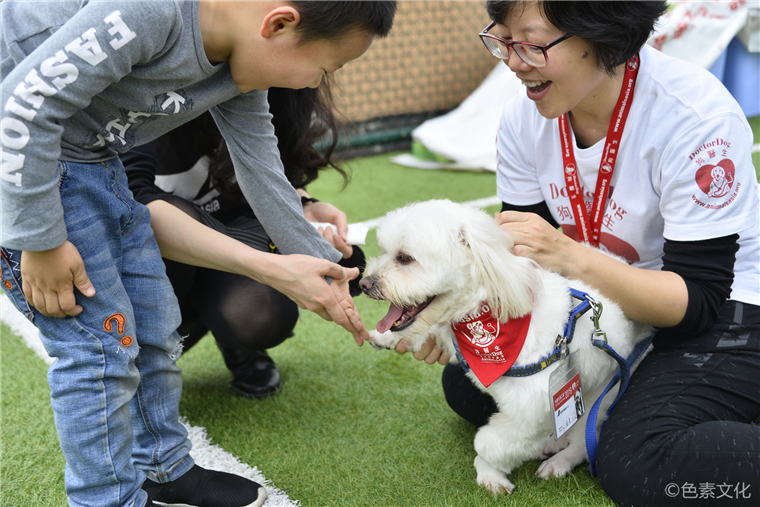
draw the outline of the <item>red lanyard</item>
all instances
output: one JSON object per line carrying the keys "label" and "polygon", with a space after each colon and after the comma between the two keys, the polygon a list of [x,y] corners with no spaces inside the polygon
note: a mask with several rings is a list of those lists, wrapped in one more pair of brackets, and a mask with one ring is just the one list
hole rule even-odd
{"label": "red lanyard", "polygon": [[583,197],[578,175],[573,146],[570,137],[569,126],[566,113],[559,117],[559,129],[565,178],[568,194],[573,211],[580,240],[595,246],[599,246],[600,231],[612,176],[623,130],[631,105],[639,63],[638,55],[627,61],[622,88],[608,129],[605,147],[600,164],[590,219]]}

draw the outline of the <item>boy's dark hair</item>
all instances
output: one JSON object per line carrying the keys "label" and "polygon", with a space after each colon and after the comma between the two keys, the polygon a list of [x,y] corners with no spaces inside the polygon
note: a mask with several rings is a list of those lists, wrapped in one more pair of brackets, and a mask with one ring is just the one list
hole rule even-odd
{"label": "boy's dark hair", "polygon": [[[543,0],[538,2],[540,12],[550,23],[563,32],[582,39],[588,43],[595,55],[599,68],[612,75],[617,67],[635,55],[646,42],[660,16],[668,10],[667,1],[549,1]],[[507,1],[488,0],[486,8],[489,16],[494,21],[501,23],[514,8],[522,9],[529,2],[525,0]]]}
{"label": "boy's dark hair", "polygon": [[296,29],[301,38],[300,44],[316,40],[335,40],[357,29],[366,30],[378,37],[385,37],[390,32],[397,7],[397,1],[331,1],[291,0],[290,2],[300,14],[301,20]]}

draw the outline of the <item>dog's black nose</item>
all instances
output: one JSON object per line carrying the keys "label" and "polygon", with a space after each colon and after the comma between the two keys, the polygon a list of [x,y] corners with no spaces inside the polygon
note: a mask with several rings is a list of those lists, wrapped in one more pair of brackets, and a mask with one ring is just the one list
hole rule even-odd
{"label": "dog's black nose", "polygon": [[359,281],[359,285],[364,293],[367,293],[373,289],[378,278],[374,276],[366,276]]}

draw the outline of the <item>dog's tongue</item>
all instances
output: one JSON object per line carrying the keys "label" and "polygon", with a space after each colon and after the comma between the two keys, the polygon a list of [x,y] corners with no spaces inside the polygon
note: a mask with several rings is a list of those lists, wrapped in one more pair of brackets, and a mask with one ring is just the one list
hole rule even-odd
{"label": "dog's tongue", "polygon": [[388,313],[377,325],[376,329],[379,333],[383,333],[389,330],[393,325],[401,316],[404,308],[391,304]]}

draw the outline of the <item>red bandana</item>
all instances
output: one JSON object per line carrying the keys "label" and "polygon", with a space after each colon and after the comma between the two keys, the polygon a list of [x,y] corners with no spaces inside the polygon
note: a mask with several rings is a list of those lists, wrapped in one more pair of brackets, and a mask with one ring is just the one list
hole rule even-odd
{"label": "red bandana", "polygon": [[512,319],[505,323],[498,321],[487,303],[483,302],[478,310],[468,315],[458,322],[451,325],[456,337],[458,346],[469,367],[483,385],[487,387],[509,370],[520,353],[526,338],[531,319],[531,313],[516,319]]}

